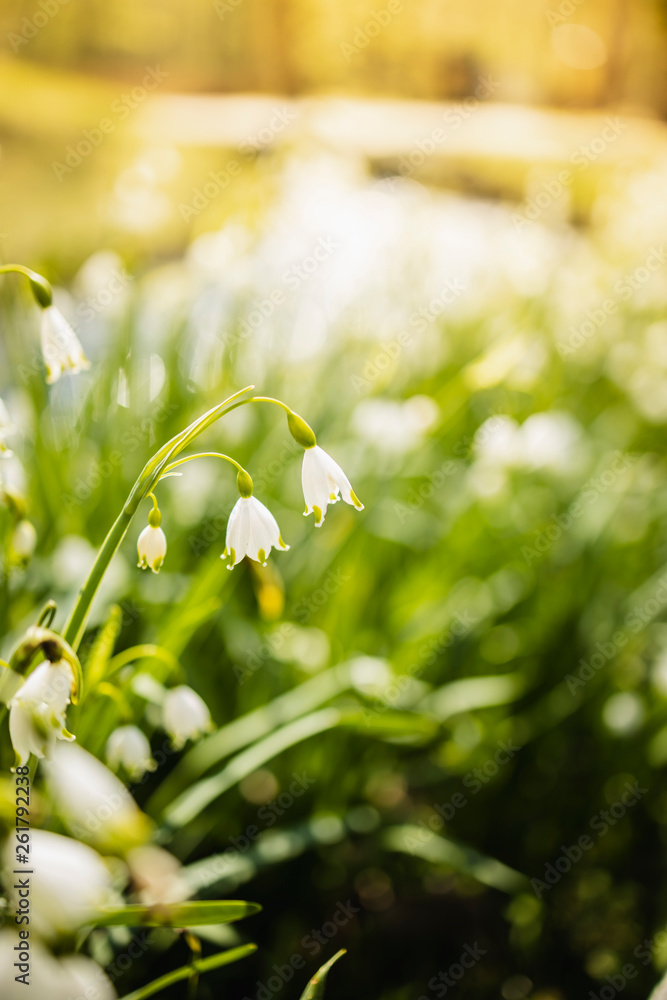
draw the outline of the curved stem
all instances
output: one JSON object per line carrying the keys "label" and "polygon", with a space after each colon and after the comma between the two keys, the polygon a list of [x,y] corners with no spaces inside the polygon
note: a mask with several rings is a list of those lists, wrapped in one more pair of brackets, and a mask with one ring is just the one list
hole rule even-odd
{"label": "curved stem", "polygon": [[87,579],[81,589],[62,634],[75,651],[81,639],[92,603],[105,573],[113,556],[119,547],[141,502],[154,488],[168,463],[193,440],[213,423],[241,404],[238,398],[255,387],[249,386],[209,410],[170,440],[148,461],[135,483],[121,512],[107,534]]}
{"label": "curved stem", "polygon": [[52,304],[52,291],[50,283],[41,275],[27,267],[19,264],[7,264],[5,265],[0,265],[0,274],[9,273],[16,273],[21,274],[28,278],[34,296],[38,303],[42,308],[46,308]]}
{"label": "curved stem", "polygon": [[236,467],[239,472],[246,472],[246,470],[235,460],[229,456],[222,453],[212,452],[204,452],[182,458],[166,466],[162,473],[162,477],[177,467],[198,458],[213,457],[217,457],[227,461]]}
{"label": "curved stem", "polygon": [[279,406],[288,413],[292,412],[290,408],[283,402],[277,399],[270,397],[258,396],[254,396],[246,402],[269,402]]}

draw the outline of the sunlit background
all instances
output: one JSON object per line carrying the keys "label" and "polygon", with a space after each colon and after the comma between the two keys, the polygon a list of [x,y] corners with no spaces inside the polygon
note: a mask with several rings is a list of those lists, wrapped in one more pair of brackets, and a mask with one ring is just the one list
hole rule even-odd
{"label": "sunlit background", "polygon": [[[170,802],[205,775],[223,774],[219,793],[171,843],[202,897],[239,893],[265,907],[233,940],[257,940],[259,953],[245,963],[201,978],[197,996],[266,999],[259,988],[294,955],[304,955],[304,970],[270,995],[297,998],[308,976],[340,946],[350,952],[331,975],[326,996],[407,1000],[443,997],[567,1000],[611,989],[644,998],[667,966],[667,784],[667,468],[663,451],[667,410],[667,7],[651,0],[375,0],[371,3],[317,0],[4,1],[0,13],[0,256],[45,272],[92,361],[90,372],[45,389],[37,349],[37,310],[19,283],[1,285],[0,393],[14,422],[13,458],[4,462],[3,657],[49,595],[67,608],[140,468],[155,447],[229,392],[251,382],[302,412],[348,473],[366,507],[362,515],[338,504],[317,533],[301,514],[298,452],[276,414],[244,407],[208,434],[210,445],[238,456],[279,520],[291,551],[228,573],[219,557],[236,488],[228,472],[202,461],[159,488],[170,553],[159,577],[139,573],[131,537],[113,564],[91,624],[105,621],[114,602],[123,610],[117,648],[154,641],[175,651],[187,682],[204,696],[221,734],[132,789],[149,814],[169,824]],[[221,770],[231,754],[279,726],[331,705],[343,720],[294,742],[230,786]],[[155,932],[153,949],[115,985],[120,995],[187,958],[185,945]],[[219,878],[198,874],[197,859],[232,847],[254,824],[260,831]],[[257,814],[304,772],[313,784],[269,824]],[[128,674],[125,693],[161,746],[145,688]],[[100,755],[98,722],[83,715],[78,740]],[[483,952],[460,979],[443,984],[467,948]],[[112,961],[109,939],[92,941],[101,964]],[[252,711],[246,741],[229,723]],[[104,708],[109,726],[121,712],[110,700]]]}

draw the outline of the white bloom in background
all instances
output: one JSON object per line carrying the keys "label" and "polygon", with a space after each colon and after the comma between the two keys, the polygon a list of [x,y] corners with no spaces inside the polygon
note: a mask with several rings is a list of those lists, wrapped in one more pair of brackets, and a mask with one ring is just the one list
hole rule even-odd
{"label": "white bloom in background", "polygon": [[108,765],[116,771],[121,764],[132,779],[140,779],[148,771],[155,770],[156,764],[152,757],[150,744],[146,736],[141,729],[134,725],[127,725],[116,728],[110,735],[106,745],[106,758]]}
{"label": "white bloom in background", "polygon": [[142,530],[137,543],[137,547],[139,559],[138,566],[143,569],[150,568],[155,573],[159,572],[167,552],[167,542],[166,537],[161,527],[155,527],[148,525]]}
{"label": "white bloom in background", "polygon": [[[44,940],[53,941],[60,937],[72,934],[99,914],[104,907],[120,903],[120,897],[112,886],[112,874],[96,851],[72,838],[49,832],[32,829],[30,836],[30,867],[36,873],[30,884],[30,929],[34,929]],[[10,839],[4,847],[3,866],[5,873],[11,873],[16,866],[15,843]],[[15,903],[16,888],[12,889],[12,880],[6,879],[10,895]]]}
{"label": "white bloom in background", "polygon": [[183,746],[187,740],[197,738],[212,729],[212,721],[208,708],[202,698],[192,689],[184,684],[169,690],[165,697],[163,707],[163,723],[165,731],[169,734],[175,747],[179,748]]}
{"label": "white bloom in background", "polygon": [[20,562],[27,562],[31,557],[35,549],[37,542],[37,533],[33,524],[28,520],[23,517],[17,524],[11,536],[10,547],[11,556],[16,560]]}
{"label": "white bloom in background", "polygon": [[58,380],[64,372],[70,372],[75,374],[90,367],[90,364],[73,329],[57,307],[52,305],[43,309],[41,325],[41,336],[42,352],[47,371],[47,383],[52,384]]}
{"label": "white bloom in background", "polygon": [[27,763],[32,753],[41,758],[50,756],[57,740],[73,740],[74,736],[68,732],[65,726],[65,713],[70,702],[74,681],[74,675],[69,664],[62,660],[54,663],[45,660],[34,669],[8,703],[10,738],[21,765]]}
{"label": "white bloom in background", "polygon": [[138,900],[145,905],[153,906],[184,901],[192,894],[192,889],[183,874],[183,869],[178,859],[167,851],[154,845],[148,845],[131,850],[125,859],[129,867]]}
{"label": "white bloom in background", "polygon": [[322,526],[328,503],[334,503],[341,498],[347,503],[362,511],[363,505],[356,496],[347,477],[340,467],[323,449],[316,445],[305,449],[302,470],[302,484],[306,508],[305,515],[315,512],[315,526]]}
{"label": "white bloom in background", "polygon": [[290,547],[283,542],[278,524],[268,509],[252,495],[238,499],[229,517],[226,535],[226,547],[221,558],[229,558],[228,568],[231,569],[246,556],[265,565],[267,557],[272,547],[286,550]]}
{"label": "white bloom in background", "polygon": [[0,457],[11,457],[12,453],[6,443],[7,436],[12,432],[13,428],[12,422],[4,402],[0,398]]}
{"label": "white bloom in background", "polygon": [[51,759],[45,765],[48,787],[54,801],[55,808],[77,839],[89,841],[101,850],[124,851],[145,842],[152,832],[152,823],[141,811],[125,785],[98,759],[78,745],[71,743],[57,744]]}
{"label": "white bloom in background", "polygon": [[67,955],[59,959],[55,958],[34,935],[29,938],[28,949],[22,950],[26,943],[25,938],[21,939],[15,931],[3,929],[0,933],[0,981],[2,985],[2,1000],[82,1000],[87,997],[93,1000],[114,1000],[117,994],[104,970],[93,960],[82,955]]}

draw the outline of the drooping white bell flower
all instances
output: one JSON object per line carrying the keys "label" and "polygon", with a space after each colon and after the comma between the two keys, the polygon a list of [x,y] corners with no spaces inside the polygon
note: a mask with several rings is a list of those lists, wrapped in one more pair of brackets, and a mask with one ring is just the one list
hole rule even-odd
{"label": "drooping white bell flower", "polygon": [[228,569],[232,569],[237,564],[246,556],[265,565],[267,557],[272,547],[285,550],[290,547],[283,541],[277,521],[266,507],[252,495],[240,497],[233,508],[228,521],[226,536],[226,546],[221,558],[229,558]]}
{"label": "drooping white bell flower", "polygon": [[161,513],[153,496],[154,506],[149,515],[149,524],[140,534],[137,545],[139,559],[138,567],[145,569],[150,567],[154,573],[158,573],[164,561],[167,550],[167,542],[166,537],[161,527]]}
{"label": "drooping white bell flower", "polygon": [[70,701],[75,678],[70,666],[64,659],[53,663],[45,660],[32,671],[8,703],[10,737],[20,765],[27,763],[32,752],[39,758],[51,756],[56,740],[74,740],[74,736],[66,730],[65,715]]}
{"label": "drooping white bell flower", "polygon": [[110,735],[106,745],[106,761],[114,771],[121,765],[133,780],[138,780],[148,771],[155,770],[156,764],[152,757],[150,744],[146,736],[141,729],[134,725],[127,725],[116,728]]}
{"label": "drooping white bell flower", "polygon": [[64,372],[78,373],[89,368],[90,364],[73,329],[57,307],[50,305],[43,309],[41,323],[41,340],[43,357],[47,370],[47,384],[54,384]]}
{"label": "drooping white bell flower", "polygon": [[209,710],[202,698],[192,689],[184,684],[171,689],[166,694],[163,705],[163,722],[164,728],[171,738],[175,748],[179,749],[190,739],[195,739],[212,729],[212,722]]}
{"label": "drooping white bell flower", "polygon": [[166,536],[160,527],[155,528],[149,525],[140,534],[137,545],[139,558],[138,567],[145,569],[150,567],[154,573],[159,572],[165,558],[167,549]]}
{"label": "drooping white bell flower", "polygon": [[341,498],[347,503],[362,511],[364,506],[356,496],[346,475],[337,463],[318,444],[305,449],[302,470],[302,485],[306,507],[305,516],[314,511],[316,526],[322,526],[328,503],[334,503]]}
{"label": "drooping white bell flower", "polygon": [[[36,874],[30,881],[30,927],[45,940],[51,941],[72,934],[99,914],[104,907],[122,902],[112,885],[112,875],[100,855],[90,847],[69,837],[33,828],[30,834],[30,867]],[[3,853],[3,867],[6,874],[11,874],[16,865],[16,845],[9,839]],[[15,896],[18,890],[9,879],[5,879],[10,896]]]}
{"label": "drooping white bell flower", "polygon": [[125,785],[102,762],[78,745],[70,743],[62,743],[57,745],[51,758],[45,765],[48,786],[58,812],[71,832],[77,839],[89,842],[99,849],[122,853],[131,848],[145,842],[151,835],[152,823],[140,809]]}

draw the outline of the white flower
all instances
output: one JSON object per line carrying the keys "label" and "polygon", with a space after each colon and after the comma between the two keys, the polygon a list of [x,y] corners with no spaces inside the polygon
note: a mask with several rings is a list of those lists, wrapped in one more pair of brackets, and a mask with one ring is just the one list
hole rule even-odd
{"label": "white flower", "polygon": [[106,757],[108,765],[115,770],[121,765],[133,779],[140,779],[148,771],[155,770],[156,766],[151,754],[150,743],[141,729],[134,725],[127,725],[116,728],[110,735],[106,745]]}
{"label": "white flower", "polygon": [[182,685],[167,691],[163,706],[163,722],[165,731],[169,734],[176,748],[182,747],[187,740],[196,738],[212,729],[212,722],[208,708],[205,703],[196,692],[186,685]]}
{"label": "white flower", "polygon": [[162,565],[167,552],[167,543],[165,534],[161,528],[148,525],[140,534],[137,545],[139,559],[138,566],[144,569],[150,567],[154,573],[158,572]]}
{"label": "white flower", "polygon": [[8,412],[4,402],[0,398],[0,457],[11,457],[12,453],[6,444],[6,438],[14,429]]}
{"label": "white flower", "polygon": [[153,906],[184,901],[192,894],[192,889],[183,874],[183,869],[177,858],[165,850],[154,845],[147,845],[130,850],[126,858],[132,877],[134,887],[139,901],[145,905]]}
{"label": "white flower", "polygon": [[[62,936],[72,934],[99,914],[104,907],[121,902],[112,885],[112,875],[99,854],[90,847],[66,836],[34,829],[30,833],[30,866],[36,873],[30,884],[30,925],[44,939],[52,941]],[[6,844],[3,857],[3,865],[6,875],[16,867],[15,844],[10,840]],[[7,881],[12,896],[11,882]]]}
{"label": "white flower", "polygon": [[36,937],[20,938],[17,932],[8,929],[0,932],[0,978],[3,1000],[43,1000],[82,1000],[89,997],[95,1000],[114,1000],[117,994],[103,969],[93,960],[82,955],[67,955],[57,960]]}
{"label": "white flower", "polygon": [[305,516],[314,511],[316,526],[322,526],[328,503],[334,503],[341,498],[347,503],[361,510],[364,506],[356,496],[347,477],[341,468],[323,449],[316,445],[310,448],[305,449],[302,470],[302,485],[306,507]]}
{"label": "white flower", "polygon": [[65,727],[65,714],[71,699],[74,678],[71,667],[64,660],[53,663],[45,660],[34,669],[8,703],[10,711],[9,726],[11,740],[21,765],[27,763],[32,753],[41,758],[51,755],[57,739],[73,741],[74,737]]}
{"label": "white flower", "polygon": [[153,831],[150,821],[141,811],[125,785],[98,759],[78,745],[70,743],[57,744],[51,759],[45,765],[49,790],[54,800],[56,810],[79,840],[89,841],[102,850],[124,851],[145,842]]}
{"label": "white flower", "polygon": [[268,509],[253,496],[239,498],[230,515],[227,527],[225,550],[221,558],[229,557],[228,569],[231,569],[243,559],[246,555],[264,565],[272,547],[286,550],[290,547],[283,542],[278,524]]}
{"label": "white flower", "polygon": [[57,381],[63,373],[68,371],[74,374],[89,368],[90,364],[73,329],[59,310],[55,306],[51,305],[42,310],[41,333],[42,352],[47,371],[46,383],[51,384]]}

